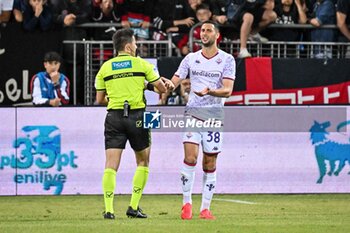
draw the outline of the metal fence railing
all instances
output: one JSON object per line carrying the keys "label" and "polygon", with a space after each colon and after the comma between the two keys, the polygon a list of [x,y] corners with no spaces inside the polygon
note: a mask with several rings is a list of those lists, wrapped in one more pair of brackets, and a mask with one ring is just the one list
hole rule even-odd
{"label": "metal fence railing", "polygon": [[[264,44],[256,42],[248,41],[247,44],[247,49],[251,52],[252,56],[257,57],[285,58],[308,58],[331,59],[337,59],[350,58],[350,43],[330,42],[295,42],[273,41],[269,41]],[[223,50],[231,54],[236,55],[239,53],[240,41],[225,40],[219,43],[219,47]]]}
{"label": "metal fence railing", "polygon": [[[73,49],[73,103],[76,104],[76,83],[77,78],[84,78],[84,88],[85,94],[84,105],[93,105],[95,98],[95,90],[94,85],[95,75],[104,61],[114,56],[115,52],[113,48],[112,41],[95,41],[91,40],[75,41],[69,41],[67,40],[62,43],[72,45]],[[350,43],[328,42],[296,42],[270,41],[264,44],[256,42],[248,41],[248,49],[252,55],[257,57],[266,56],[274,58],[317,58],[326,59],[337,59],[350,58]],[[137,41],[141,57],[149,57],[153,58],[164,57],[180,56],[179,51],[173,43],[171,35],[169,33],[167,39],[157,41],[153,40]],[[221,49],[233,55],[237,55],[239,51],[239,40],[231,40],[225,39],[218,44]],[[84,49],[84,77],[77,77],[77,49],[81,49],[82,44]],[[283,25],[273,24],[268,27],[277,28],[293,28],[306,30],[315,28],[310,25]],[[104,23],[88,23],[78,26],[85,28],[121,26],[117,24]],[[194,40],[193,35],[194,28],[200,24],[196,24],[192,28],[189,34],[189,43],[190,51],[192,51],[193,42],[200,43],[200,41]],[[322,28],[332,28],[336,29],[336,25],[323,25]]]}
{"label": "metal fence railing", "polygon": [[[73,53],[73,103],[75,106],[77,98],[76,93],[76,88],[77,78],[84,78],[84,105],[94,105],[95,93],[94,84],[95,76],[103,62],[115,56],[116,52],[113,48],[112,41],[71,41],[67,40],[62,43],[72,45],[73,49],[72,53]],[[162,41],[138,41],[137,44],[140,52],[140,56],[145,57],[170,57],[174,55],[179,56],[175,47],[170,40],[164,40]],[[84,77],[77,77],[77,55],[81,45],[83,45],[84,63]]]}
{"label": "metal fence railing", "polygon": [[[264,44],[252,41],[247,41],[247,48],[254,57],[266,56],[274,58],[323,58],[327,59],[334,58],[340,59],[341,58],[350,58],[350,42],[313,42],[299,41],[295,42],[285,41],[269,41]],[[222,40],[218,46],[223,50],[231,54],[235,55],[239,53],[240,41],[227,39]],[[291,29],[300,30],[311,30],[316,28],[309,24],[270,24],[269,28]],[[192,52],[194,43],[201,44],[200,40],[196,40],[194,37],[195,28],[201,25],[201,23],[196,23],[191,29],[189,33],[189,48]],[[338,30],[336,25],[322,25],[319,29],[331,29]],[[237,29],[234,25],[222,25],[221,28]]]}

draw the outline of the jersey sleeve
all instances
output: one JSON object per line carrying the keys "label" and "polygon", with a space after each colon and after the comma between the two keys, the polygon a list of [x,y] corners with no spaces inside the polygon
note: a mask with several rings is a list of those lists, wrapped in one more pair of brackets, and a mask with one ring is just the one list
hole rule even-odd
{"label": "jersey sleeve", "polygon": [[179,66],[177,71],[175,72],[175,76],[177,76],[181,79],[183,79],[187,78],[190,67],[189,63],[190,59],[191,54],[192,55],[191,53],[187,55],[181,62]]}
{"label": "jersey sleeve", "polygon": [[106,90],[106,86],[105,85],[103,72],[105,64],[103,64],[96,76],[95,79],[95,87],[96,91],[102,91]]}
{"label": "jersey sleeve", "polygon": [[156,67],[152,64],[147,61],[140,58],[143,64],[145,71],[145,77],[147,81],[151,83],[157,81],[160,77]]}
{"label": "jersey sleeve", "polygon": [[38,77],[36,76],[34,79],[33,83],[33,87],[32,96],[34,105],[45,105],[49,106],[49,99],[42,96],[41,86],[40,85],[40,81]]}
{"label": "jersey sleeve", "polygon": [[65,105],[69,103],[69,84],[70,84],[69,80],[65,75],[61,74],[62,76],[62,80],[60,81],[60,85],[56,86],[55,87],[57,93],[57,97],[60,98],[62,104]]}
{"label": "jersey sleeve", "polygon": [[235,68],[236,65],[233,56],[229,56],[226,58],[225,65],[223,71],[223,79],[228,79],[235,80],[236,73],[235,72],[236,69]]}

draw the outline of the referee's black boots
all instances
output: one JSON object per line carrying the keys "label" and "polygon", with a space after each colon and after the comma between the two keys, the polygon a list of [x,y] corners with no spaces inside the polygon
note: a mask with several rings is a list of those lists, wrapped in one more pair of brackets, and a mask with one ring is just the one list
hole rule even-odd
{"label": "referee's black boots", "polygon": [[126,212],[126,215],[130,218],[147,218],[147,215],[144,213],[143,212],[141,208],[139,206],[137,210],[135,210],[130,206],[129,206]]}
{"label": "referee's black boots", "polygon": [[107,212],[105,212],[103,213],[104,219],[115,219],[115,215],[113,213]]}

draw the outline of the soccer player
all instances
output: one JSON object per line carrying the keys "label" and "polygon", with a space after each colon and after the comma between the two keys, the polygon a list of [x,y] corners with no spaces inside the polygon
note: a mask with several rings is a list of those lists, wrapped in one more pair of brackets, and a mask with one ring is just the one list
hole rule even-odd
{"label": "soccer player", "polygon": [[130,204],[126,212],[127,217],[142,218],[147,218],[147,215],[140,209],[139,204],[144,188],[147,182],[149,171],[150,137],[150,133],[149,129],[143,129],[143,115],[146,106],[144,96],[145,80],[153,84],[160,93],[165,92],[166,88],[162,80],[156,72],[151,64],[141,58],[136,56],[137,47],[133,31],[130,29],[120,29],[112,36],[114,48],[118,53],[117,57],[110,59],[104,63],[97,74],[95,82],[97,103],[107,105],[107,115],[105,121],[105,138],[106,160],[102,184],[104,194],[105,208],[104,219],[115,219],[113,206],[114,192],[116,185],[116,176],[121,158],[122,152],[128,140],[135,153],[137,167],[133,179],[133,183],[132,194]]}
{"label": "soccer player", "polygon": [[[185,114],[199,121],[207,120],[210,118],[219,119],[222,117],[225,98],[230,96],[232,91],[235,78],[235,61],[233,56],[219,49],[216,42],[219,37],[219,31],[218,27],[214,22],[206,21],[201,25],[200,35],[202,46],[201,50],[187,55],[183,60],[171,80],[176,88],[179,82],[189,76],[191,84],[191,90],[189,96],[189,100],[186,106]],[[186,132],[183,137],[184,151],[185,156],[181,171],[181,181],[183,193],[183,202],[181,218],[185,220],[192,219],[192,190],[200,144],[202,145],[203,157],[202,165],[204,173],[203,176],[203,187],[202,200],[199,217],[203,219],[215,219],[209,209],[214,192],[216,183],[216,161],[222,145],[222,132],[206,131],[208,132]]]}

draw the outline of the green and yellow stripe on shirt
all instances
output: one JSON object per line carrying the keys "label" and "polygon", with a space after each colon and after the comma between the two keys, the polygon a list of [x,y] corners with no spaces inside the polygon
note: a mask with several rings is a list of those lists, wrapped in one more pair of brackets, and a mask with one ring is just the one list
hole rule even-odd
{"label": "green and yellow stripe on shirt", "polygon": [[138,109],[146,107],[144,96],[144,86],[145,80],[152,82],[156,81],[160,78],[157,72],[155,71],[154,66],[145,60],[139,57],[134,57],[125,53],[123,53],[118,56],[107,61],[102,65],[95,79],[95,87],[97,91],[105,91],[109,99],[107,109],[123,109],[124,101],[128,101],[131,109]]}

